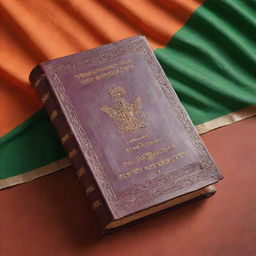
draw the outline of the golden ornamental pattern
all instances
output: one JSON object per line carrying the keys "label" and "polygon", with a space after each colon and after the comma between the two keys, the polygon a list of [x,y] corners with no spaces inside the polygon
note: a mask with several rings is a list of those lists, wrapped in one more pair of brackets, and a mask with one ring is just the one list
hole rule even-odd
{"label": "golden ornamental pattern", "polygon": [[[177,96],[163,72],[160,66],[156,61],[155,56],[148,50],[148,46],[146,42],[140,38],[136,38],[125,47],[121,46],[107,52],[102,52],[98,49],[92,49],[90,58],[86,58],[82,55],[73,62],[68,61],[56,67],[52,63],[47,68],[49,73],[50,81],[54,84],[53,88],[64,110],[66,117],[74,130],[82,151],[86,158],[94,175],[110,210],[116,217],[120,217],[120,210],[125,213],[125,204],[131,211],[131,207],[139,207],[141,204],[160,196],[184,189],[184,184],[195,184],[207,180],[209,184],[219,178],[216,166],[209,155],[205,147],[201,144],[201,140],[183,108],[179,102]],[[66,93],[63,85],[59,78],[58,73],[68,70],[75,69],[79,66],[84,65],[91,65],[104,63],[117,57],[123,57],[130,52],[135,52],[146,60],[153,74],[169,103],[169,106],[176,115],[185,131],[200,159],[200,171],[192,167],[186,170],[192,174],[188,177],[183,173],[179,175],[185,176],[182,181],[174,179],[170,174],[158,176],[156,179],[149,183],[150,186],[145,186],[145,184],[136,184],[119,194],[114,192],[112,187],[95,152],[94,151],[75,111]],[[134,202],[130,202],[130,197],[128,191],[136,191],[138,187],[143,188],[140,195],[141,200],[138,202],[138,197]],[[168,183],[168,191],[165,189]],[[148,187],[152,188],[150,193]]]}
{"label": "golden ornamental pattern", "polygon": [[141,109],[142,101],[140,96],[136,98],[134,102],[128,102],[125,98],[125,91],[123,87],[118,86],[114,86],[109,89],[109,94],[111,98],[115,101],[115,105],[113,107],[105,105],[99,109],[107,114],[111,119],[115,120],[117,128],[119,129],[119,133],[122,135],[129,133],[135,132],[142,128],[146,128],[145,115]]}

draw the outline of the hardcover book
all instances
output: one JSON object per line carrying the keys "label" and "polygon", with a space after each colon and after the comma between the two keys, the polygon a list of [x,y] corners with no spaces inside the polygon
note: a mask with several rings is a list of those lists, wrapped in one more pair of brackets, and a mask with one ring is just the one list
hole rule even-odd
{"label": "hardcover book", "polygon": [[72,55],[44,62],[35,67],[32,71],[29,80],[41,98],[43,103],[79,178],[83,185],[86,194],[91,201],[92,208],[98,216],[103,232],[109,232],[148,217],[152,215],[178,206],[186,202],[211,195],[215,192],[213,184],[222,179],[221,175],[190,120],[147,42],[143,36],[135,36],[130,38]]}

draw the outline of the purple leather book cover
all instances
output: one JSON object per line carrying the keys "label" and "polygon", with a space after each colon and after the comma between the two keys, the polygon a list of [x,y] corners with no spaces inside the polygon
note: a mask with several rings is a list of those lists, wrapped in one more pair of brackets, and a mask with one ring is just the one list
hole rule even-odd
{"label": "purple leather book cover", "polygon": [[204,146],[154,55],[143,36],[136,36],[121,41],[69,56],[45,62],[40,65],[46,75],[51,89],[71,128],[79,147],[81,153],[86,160],[96,182],[114,219],[118,219],[176,197],[199,189],[215,182],[222,178],[214,162]]}

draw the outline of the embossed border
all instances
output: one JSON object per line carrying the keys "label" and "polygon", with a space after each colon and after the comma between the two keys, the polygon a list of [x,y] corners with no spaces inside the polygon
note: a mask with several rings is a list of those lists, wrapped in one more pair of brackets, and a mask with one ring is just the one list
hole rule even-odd
{"label": "embossed border", "polygon": [[[134,204],[129,200],[129,196],[122,198],[122,204],[114,192],[112,187],[105,174],[102,166],[83,128],[71,102],[67,95],[64,87],[58,76],[58,72],[64,72],[68,69],[73,69],[81,65],[98,65],[111,60],[119,56],[124,56],[129,53],[136,51],[136,53],[141,54],[149,65],[155,78],[167,99],[170,107],[175,113],[184,129],[187,136],[190,140],[194,148],[197,152],[203,169],[195,175],[186,176],[181,180],[173,180],[171,175],[161,175],[162,182],[151,183],[150,192],[144,184],[135,184],[134,188],[140,186],[141,188],[145,187],[145,195],[140,193],[140,197],[136,197],[136,200],[143,200],[147,201],[155,197],[157,192],[158,197],[164,194],[169,194],[184,188],[184,183],[190,185],[203,180],[211,180],[212,183],[217,182],[221,177],[215,164],[204,146],[191,121],[180,102],[152,51],[143,37],[134,37],[134,39],[128,43],[120,44],[119,46],[113,47],[111,51],[104,52],[104,46],[93,50],[88,59],[83,54],[75,63],[67,62],[56,67],[54,64],[47,65],[48,74],[51,79],[53,89],[63,109],[68,122],[73,132],[77,138],[80,149],[85,156],[88,164],[91,169],[97,183],[102,191],[104,198],[110,207],[113,216],[120,217],[120,210],[124,210],[125,203],[129,207],[133,207],[141,204],[132,200]],[[169,183],[171,185],[168,190],[164,189]],[[128,188],[130,191],[132,188]]]}

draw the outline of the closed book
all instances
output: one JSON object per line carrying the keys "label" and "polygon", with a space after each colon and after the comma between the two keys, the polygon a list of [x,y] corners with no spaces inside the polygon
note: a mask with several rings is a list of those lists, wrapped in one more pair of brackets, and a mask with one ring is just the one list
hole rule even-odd
{"label": "closed book", "polygon": [[103,232],[110,232],[153,215],[181,205],[189,201],[209,196],[215,192],[213,184],[221,180],[222,176],[196,131],[189,117],[180,102],[146,40],[144,36],[135,36],[130,38],[68,56],[44,62],[35,67],[30,74],[30,82],[40,96],[51,121],[56,129],[61,141],[84,188],[85,193],[90,199],[92,208],[97,215]]}

